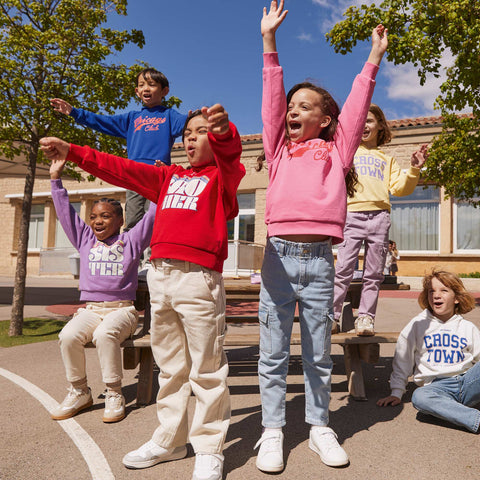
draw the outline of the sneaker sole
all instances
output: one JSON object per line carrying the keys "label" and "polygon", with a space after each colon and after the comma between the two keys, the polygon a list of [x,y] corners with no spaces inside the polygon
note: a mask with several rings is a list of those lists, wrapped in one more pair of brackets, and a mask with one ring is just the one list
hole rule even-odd
{"label": "sneaker sole", "polygon": [[130,461],[123,459],[122,462],[124,466],[130,469],[141,469],[150,467],[155,465],[161,463],[182,459],[187,456],[187,448],[186,447],[178,452],[173,452],[170,456],[162,458],[162,457],[147,461],[142,461],[136,462]]}
{"label": "sneaker sole", "polygon": [[270,466],[270,467],[263,466],[257,462],[256,463],[256,467],[261,471],[268,473],[276,473],[280,472],[284,470],[284,464],[280,465],[282,466],[274,467]]}
{"label": "sneaker sole", "polygon": [[124,412],[122,415],[115,417],[103,417],[102,419],[104,423],[114,423],[120,421],[124,419],[126,415]]}
{"label": "sneaker sole", "polygon": [[360,331],[355,334],[358,336],[374,336],[375,334],[375,332],[365,331]]}
{"label": "sneaker sole", "polygon": [[343,461],[331,462],[333,461],[326,461],[319,449],[314,444],[310,438],[309,443],[309,448],[320,456],[321,460],[325,465],[333,467],[338,467],[345,466],[349,464],[349,460]]}
{"label": "sneaker sole", "polygon": [[93,404],[93,399],[86,404],[75,410],[68,413],[62,414],[64,415],[59,415],[55,416],[54,414],[51,414],[51,418],[54,420],[64,420],[70,418],[74,416],[81,411],[91,407]]}

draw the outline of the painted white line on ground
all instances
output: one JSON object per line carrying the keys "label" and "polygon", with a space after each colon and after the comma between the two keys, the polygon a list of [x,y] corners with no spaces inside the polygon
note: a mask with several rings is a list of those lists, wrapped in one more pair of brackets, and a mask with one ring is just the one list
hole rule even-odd
{"label": "painted white line on ground", "polygon": [[[115,478],[103,453],[97,444],[83,428],[72,418],[55,422],[59,424],[75,444],[81,453],[92,475],[92,480],[114,480]],[[35,385],[21,377],[7,370],[0,368],[0,375],[6,378],[21,387],[37,400],[50,412],[59,405],[52,397]]]}

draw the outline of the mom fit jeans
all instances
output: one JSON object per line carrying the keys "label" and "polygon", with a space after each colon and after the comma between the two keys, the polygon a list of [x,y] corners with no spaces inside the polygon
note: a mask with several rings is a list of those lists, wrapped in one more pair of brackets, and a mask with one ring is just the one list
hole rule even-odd
{"label": "mom fit jeans", "polygon": [[277,428],[286,424],[285,411],[288,364],[290,355],[290,341],[297,302],[299,312],[306,401],[305,416],[306,422],[312,425],[326,426],[328,422],[328,414],[330,398],[332,362],[330,356],[334,273],[333,258],[330,241],[311,243],[301,243],[288,241],[275,237],[270,237],[267,241],[262,269],[262,280],[259,309],[260,335],[259,380],[262,405],[262,423],[265,428]]}

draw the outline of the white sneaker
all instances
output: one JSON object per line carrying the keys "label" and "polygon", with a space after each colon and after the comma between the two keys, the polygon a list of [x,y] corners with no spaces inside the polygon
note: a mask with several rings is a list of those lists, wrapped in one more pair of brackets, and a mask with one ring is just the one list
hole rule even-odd
{"label": "white sneaker", "polygon": [[181,459],[187,455],[187,448],[184,446],[168,449],[163,448],[151,440],[150,440],[139,448],[126,454],[121,462],[128,468],[137,469],[146,468],[162,462]]}
{"label": "white sneaker", "polygon": [[309,447],[311,449],[319,455],[324,464],[335,467],[347,465],[349,462],[348,456],[344,450],[338,443],[336,434],[330,427],[317,427],[311,428],[310,432]]}
{"label": "white sneaker", "polygon": [[374,325],[374,319],[369,315],[363,314],[358,316],[358,317],[355,321],[355,332],[357,336],[375,336]]}
{"label": "white sneaker", "polygon": [[72,417],[82,410],[86,409],[93,405],[93,401],[90,388],[89,387],[87,392],[75,388],[72,386],[68,389],[68,393],[64,400],[51,412],[51,418],[55,420],[64,420]]}
{"label": "white sneaker", "polygon": [[223,470],[224,456],[219,454],[203,454],[197,453],[196,456],[194,469],[193,473],[192,480],[222,480]]}
{"label": "white sneaker", "polygon": [[116,392],[111,391],[107,391],[105,397],[105,408],[103,416],[103,422],[107,423],[111,423],[116,422],[122,420],[125,416],[125,400],[124,396]]}
{"label": "white sneaker", "polygon": [[256,465],[259,470],[273,473],[282,471],[284,468],[283,453],[283,443],[284,435],[281,430],[266,430],[256,444],[254,448],[260,447],[256,460]]}

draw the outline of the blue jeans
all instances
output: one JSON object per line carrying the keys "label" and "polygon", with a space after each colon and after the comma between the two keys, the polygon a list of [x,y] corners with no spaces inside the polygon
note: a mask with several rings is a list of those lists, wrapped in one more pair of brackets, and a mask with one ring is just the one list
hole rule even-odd
{"label": "blue jeans", "polygon": [[419,411],[450,422],[456,425],[464,427],[472,432],[477,432],[480,424],[480,411],[472,407],[480,402],[480,363],[477,363],[463,374],[447,378],[440,378],[435,380],[430,384],[416,389],[413,394],[412,399],[413,406]]}
{"label": "blue jeans", "polygon": [[305,418],[307,423],[324,426],[328,425],[328,413],[330,398],[332,362],[330,356],[331,327],[333,318],[333,298],[334,264],[330,241],[311,243],[300,243],[287,241],[276,237],[270,237],[267,242],[262,269],[262,280],[259,309],[260,335],[259,380],[262,405],[262,423],[264,427],[277,428],[285,425],[285,410],[288,366],[290,354],[290,342],[296,305],[298,303],[300,321],[306,404]]}

